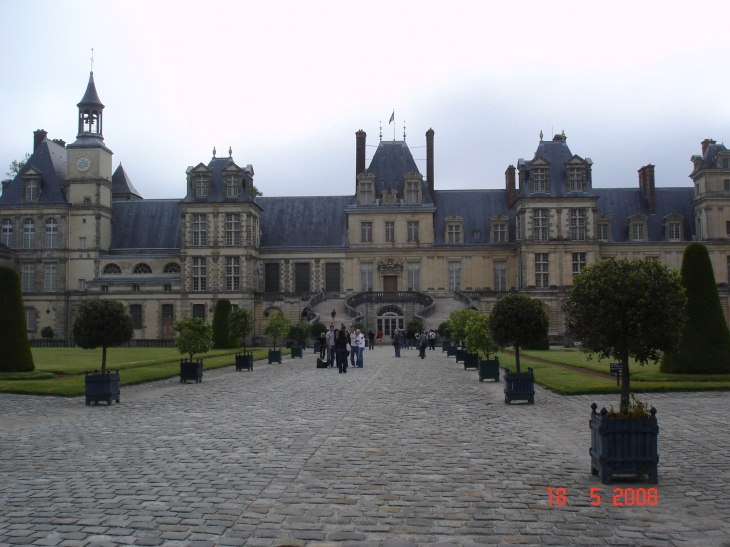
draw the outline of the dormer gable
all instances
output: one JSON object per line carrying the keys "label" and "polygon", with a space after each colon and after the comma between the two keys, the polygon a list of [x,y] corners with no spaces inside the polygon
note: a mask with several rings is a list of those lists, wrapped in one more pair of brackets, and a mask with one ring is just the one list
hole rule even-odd
{"label": "dormer gable", "polygon": [[22,184],[22,201],[29,202],[39,202],[41,190],[42,172],[29,165],[21,174]]}
{"label": "dormer gable", "polygon": [[409,205],[422,204],[423,200],[422,191],[422,175],[417,171],[411,171],[403,175],[404,183],[404,202]]}
{"label": "dormer gable", "polygon": [[567,192],[584,192],[589,188],[590,174],[590,169],[591,163],[577,155],[573,155],[569,160],[564,163],[565,167],[565,188]]}
{"label": "dormer gable", "polygon": [[212,175],[212,169],[211,169],[201,162],[199,164],[188,171],[188,187],[189,195],[195,198],[207,198],[210,196]]}
{"label": "dormer gable", "polygon": [[223,184],[223,189],[222,194],[223,198],[237,198],[243,196],[244,186],[244,181],[243,179],[244,169],[236,165],[235,162],[231,162],[222,169],[221,172]]}
{"label": "dormer gable", "polygon": [[366,170],[365,170],[356,176],[357,194],[357,204],[363,206],[374,205],[376,200],[375,191],[375,175]]}
{"label": "dormer gable", "polygon": [[528,175],[531,193],[546,193],[550,192],[550,168],[551,162],[539,155],[536,155],[534,159],[528,163]]}

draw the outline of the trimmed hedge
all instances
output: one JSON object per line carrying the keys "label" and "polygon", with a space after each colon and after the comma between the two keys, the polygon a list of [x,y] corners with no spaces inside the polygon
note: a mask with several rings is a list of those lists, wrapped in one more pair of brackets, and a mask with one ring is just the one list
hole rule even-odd
{"label": "trimmed hedge", "polygon": [[35,369],[27,334],[27,328],[21,290],[20,277],[14,269],[6,266],[0,266],[0,318],[0,372],[29,372]]}
{"label": "trimmed hedge", "polygon": [[230,338],[228,324],[232,306],[230,300],[226,299],[218,299],[216,302],[212,326],[213,332],[213,347],[217,349],[237,348],[240,347],[238,338]]}
{"label": "trimmed hedge", "polygon": [[717,374],[730,373],[730,335],[720,301],[711,261],[706,247],[700,243],[691,243],[684,251],[681,273],[681,279],[687,295],[687,321],[681,336],[678,351],[665,353],[661,362],[660,371],[668,373],[691,374]]}

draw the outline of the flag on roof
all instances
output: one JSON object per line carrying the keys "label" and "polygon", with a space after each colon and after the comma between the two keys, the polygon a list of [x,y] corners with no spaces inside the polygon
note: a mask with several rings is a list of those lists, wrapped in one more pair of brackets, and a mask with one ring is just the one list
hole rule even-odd
{"label": "flag on roof", "polygon": [[394,122],[394,110],[390,118],[389,123],[389,124],[393,122]]}

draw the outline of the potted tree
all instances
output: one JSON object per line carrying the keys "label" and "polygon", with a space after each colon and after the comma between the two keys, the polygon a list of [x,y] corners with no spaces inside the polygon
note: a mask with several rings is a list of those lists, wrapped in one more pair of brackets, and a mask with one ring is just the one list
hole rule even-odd
{"label": "potted tree", "polygon": [[315,341],[313,345],[315,354],[319,354],[321,350],[321,346],[319,340],[321,333],[326,333],[328,329],[322,322],[317,321],[311,324],[310,330],[310,334],[314,339]]}
{"label": "potted tree", "polygon": [[[452,339],[458,342],[453,352],[456,358],[456,362],[464,362],[467,351],[464,344],[466,339],[466,326],[469,319],[479,313],[475,310],[471,309],[464,309],[451,312],[448,321],[448,326]],[[452,351],[447,351],[448,356],[452,355]]]}
{"label": "potted tree", "polygon": [[231,312],[228,319],[228,323],[229,337],[242,340],[243,352],[236,353],[235,358],[235,364],[236,372],[245,369],[253,371],[253,352],[246,352],[246,339],[253,330],[254,322],[252,313],[248,310],[241,307]]}
{"label": "potted tree", "polygon": [[515,350],[515,359],[516,373],[510,373],[509,369],[505,367],[505,404],[514,401],[526,401],[530,404],[534,404],[534,378],[533,369],[529,366],[527,373],[521,373],[519,349],[547,336],[549,321],[540,301],[523,294],[511,293],[499,299],[494,306],[489,318],[489,325],[491,336],[495,343],[502,347],[513,346]]}
{"label": "potted tree", "polygon": [[188,380],[193,380],[197,383],[202,382],[203,370],[203,362],[202,358],[194,359],[194,355],[207,353],[213,346],[212,328],[203,319],[199,318],[183,317],[175,322],[173,328],[178,334],[175,340],[175,344],[179,351],[183,355],[189,355],[189,359],[181,359],[180,366],[180,383],[187,383]]}
{"label": "potted tree", "polygon": [[85,387],[86,405],[105,400],[109,406],[113,400],[120,403],[120,378],[118,368],[116,373],[107,373],[106,366],[106,352],[108,347],[116,346],[126,343],[133,337],[134,333],[132,318],[122,303],[112,300],[92,300],[87,302],[80,308],[73,327],[73,334],[75,343],[84,349],[91,349],[102,348],[101,374],[85,374]]}
{"label": "potted tree", "polygon": [[16,270],[7,266],[0,266],[0,318],[0,372],[32,372],[35,368],[28,337],[25,312],[22,298],[20,278]]}
{"label": "potted tree", "polygon": [[[489,317],[483,314],[479,314],[469,318],[466,328],[466,336],[467,348],[469,352],[477,355],[478,361],[477,367],[480,383],[485,379],[492,379],[499,383],[500,378],[499,363],[498,357],[495,354],[494,359],[489,359],[490,355],[496,353],[500,348],[491,337],[489,329]],[[484,355],[484,359],[479,359],[479,354]],[[467,361],[463,367],[467,369]]]}
{"label": "potted tree", "polygon": [[287,335],[290,325],[290,319],[281,311],[277,311],[271,315],[268,323],[263,330],[263,334],[273,338],[273,349],[268,351],[268,362],[270,364],[275,362],[281,364],[282,360],[282,354],[281,349],[277,350],[276,348],[277,344],[276,343],[277,339],[282,338]]}
{"label": "potted tree", "polygon": [[437,331],[438,336],[443,340],[442,345],[442,352],[447,352],[450,345],[450,332],[448,328],[448,322],[446,321],[439,324]]}
{"label": "potted tree", "polygon": [[296,342],[291,346],[291,358],[303,358],[303,350],[306,344],[305,340],[309,333],[310,328],[308,324],[304,323],[299,323],[289,326],[289,337]]}
{"label": "potted tree", "polygon": [[582,342],[581,351],[603,358],[614,358],[622,363],[620,407],[618,411],[602,409],[599,413],[594,402],[589,424],[591,431],[591,470],[594,475],[600,474],[602,483],[607,483],[613,475],[648,475],[651,484],[658,481],[657,421],[655,409],[630,398],[630,380],[629,359],[633,358],[642,365],[650,361],[659,362],[663,353],[677,348],[684,323],[686,298],[678,273],[657,262],[645,260],[612,259],[600,261],[585,268],[573,281],[573,286],[564,305],[567,326]]}

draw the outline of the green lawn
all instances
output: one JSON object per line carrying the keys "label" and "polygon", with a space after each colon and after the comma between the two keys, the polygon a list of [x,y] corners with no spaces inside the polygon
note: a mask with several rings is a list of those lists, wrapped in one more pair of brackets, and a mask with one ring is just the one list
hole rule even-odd
{"label": "green lawn", "polygon": [[[101,368],[101,350],[84,350],[77,348],[32,348],[36,370],[31,373],[0,373],[0,392],[28,394],[68,396],[84,395],[84,372]],[[178,376],[180,370],[179,363],[181,357],[176,348],[112,348],[107,351],[107,368],[120,370],[121,385],[130,385]],[[230,349],[226,350],[212,350],[203,356],[204,371],[234,365],[234,354],[241,349]],[[268,348],[254,350],[254,360],[267,359]],[[282,349],[284,355],[288,355],[290,350]]]}

